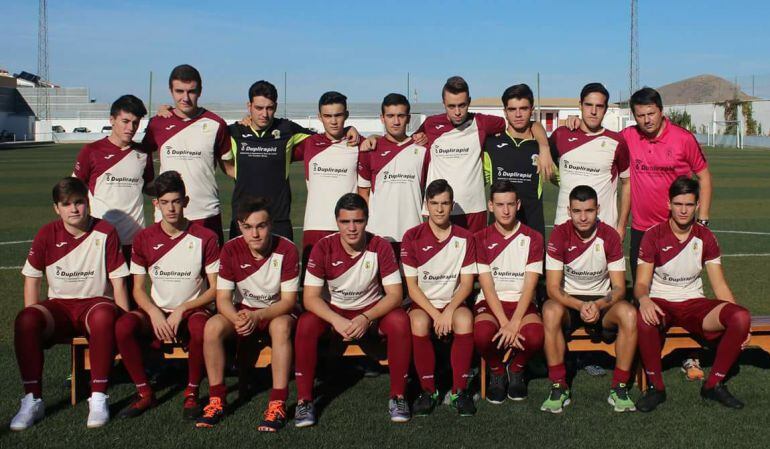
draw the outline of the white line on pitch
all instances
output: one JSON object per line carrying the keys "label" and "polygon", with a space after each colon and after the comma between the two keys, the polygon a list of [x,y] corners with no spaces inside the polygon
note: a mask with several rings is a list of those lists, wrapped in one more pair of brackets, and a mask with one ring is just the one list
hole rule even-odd
{"label": "white line on pitch", "polygon": [[0,242],[0,245],[11,245],[15,244],[28,243],[32,242],[32,240],[20,240],[18,241],[12,241]]}

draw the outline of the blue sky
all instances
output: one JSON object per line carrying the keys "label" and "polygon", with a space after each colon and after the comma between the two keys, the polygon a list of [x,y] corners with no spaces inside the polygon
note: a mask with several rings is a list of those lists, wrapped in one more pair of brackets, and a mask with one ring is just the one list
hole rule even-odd
{"label": "blue sky", "polygon": [[[246,100],[247,87],[257,79],[270,79],[283,91],[283,73],[288,72],[288,102],[315,101],[324,90],[340,90],[355,102],[376,101],[389,91],[405,92],[407,72],[411,73],[412,89],[418,89],[420,102],[440,102],[440,87],[447,77],[458,73],[470,81],[472,97],[499,96],[505,87],[523,81],[534,87],[537,72],[541,73],[541,97],[576,96],[581,86],[589,81],[603,81],[614,98],[628,90],[629,0],[513,1],[289,1],[231,0],[227,2],[165,0],[101,1],[79,0],[49,1],[49,39],[51,80],[65,86],[86,86],[97,101],[108,102],[126,92],[147,99],[149,71],[155,74],[154,102],[168,98],[165,83],[170,69],[183,62],[195,65],[204,74],[204,102]],[[764,1],[691,1],[639,0],[640,82],[653,87],[706,72],[729,78],[757,74],[770,81],[770,27],[770,2]],[[32,0],[5,0],[0,21],[3,37],[0,66],[12,72],[37,70],[37,2]]]}

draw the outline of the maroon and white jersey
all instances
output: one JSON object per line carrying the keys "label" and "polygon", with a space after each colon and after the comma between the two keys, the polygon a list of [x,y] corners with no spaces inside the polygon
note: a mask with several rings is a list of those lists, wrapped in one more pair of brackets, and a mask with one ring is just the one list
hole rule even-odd
{"label": "maroon and white jersey", "polygon": [[376,150],[361,154],[358,176],[358,187],[371,188],[369,200],[370,215],[367,227],[372,233],[381,236],[391,242],[400,242],[406,231],[422,222],[422,204],[429,159],[429,154],[425,147],[415,144],[411,138],[399,144],[393,142],[386,138],[380,138],[377,142]]}
{"label": "maroon and white jersey", "polygon": [[[231,147],[230,135],[226,124],[218,115],[206,110],[202,110],[196,118],[184,119],[174,114],[167,118],[156,116],[150,120],[142,143],[148,153],[158,150],[160,162],[160,173],[173,170],[180,173],[185,184],[190,201],[185,210],[185,215],[188,219],[197,220],[221,214],[217,183],[215,178],[218,161],[229,154]],[[160,212],[156,210],[155,221],[161,221]]]}
{"label": "maroon and white jersey", "polygon": [[467,214],[486,211],[487,205],[485,194],[483,172],[483,147],[487,136],[505,131],[506,123],[504,118],[482,114],[470,114],[466,122],[459,126],[454,126],[445,114],[429,116],[417,131],[425,133],[428,139],[430,159],[426,185],[437,179],[444,179],[453,187],[455,204],[451,215]]}
{"label": "maroon and white jersey", "polygon": [[216,290],[234,290],[234,304],[241,303],[251,308],[266,308],[279,301],[281,292],[297,292],[299,288],[299,258],[297,249],[293,242],[276,234],[272,234],[272,248],[268,257],[257,259],[253,256],[245,240],[240,236],[225,243],[220,255],[220,264]]}
{"label": "maroon and white jersey", "polygon": [[103,297],[112,298],[112,287],[107,280],[128,276],[129,272],[122,254],[119,238],[115,228],[106,221],[93,218],[89,226],[89,230],[77,239],[65,229],[63,222],[59,220],[49,223],[41,228],[33,240],[22,274],[27,277],[40,278],[45,274],[48,285],[48,299],[74,299]]}
{"label": "maroon and white jersey", "polygon": [[206,289],[205,279],[207,274],[219,273],[219,257],[218,236],[212,231],[200,225],[191,223],[185,231],[172,238],[162,228],[160,223],[156,223],[137,234],[133,244],[130,270],[131,274],[148,275],[152,281],[151,296],[156,305],[166,311],[172,311],[185,302],[198,298]]}
{"label": "maroon and white jersey", "polygon": [[668,220],[652,227],[646,231],[642,239],[639,255],[639,264],[646,263],[654,264],[652,284],[650,288],[650,297],[661,298],[671,302],[681,302],[694,298],[704,298],[701,274],[705,264],[712,263],[721,264],[721,256],[719,246],[713,233],[706,227],[698,223],[693,224],[689,237],[684,242],[680,242],[673,232]]}
{"label": "maroon and white jersey", "polygon": [[322,287],[328,284],[328,300],[333,306],[346,310],[359,310],[379,301],[384,295],[383,286],[402,283],[397,263],[391,246],[385,239],[366,232],[366,248],[356,256],[349,255],[343,247],[339,233],[332,234],[319,241],[313,248],[309,257],[304,282],[306,286]]}
{"label": "maroon and white jersey", "polygon": [[[475,234],[475,241],[478,273],[491,273],[494,281],[495,290],[500,301],[511,302],[519,302],[523,291],[525,272],[531,272],[541,275],[543,271],[543,238],[540,233],[518,221],[514,231],[510,236],[504,236],[493,224]],[[482,290],[477,297],[476,303],[486,300]]]}
{"label": "maroon and white jersey", "polygon": [[349,147],[346,140],[332,141],[324,134],[318,134],[308,137],[295,147],[293,156],[293,160],[304,160],[305,174],[307,189],[307,199],[303,227],[304,231],[313,230],[333,231],[337,230],[334,209],[337,202],[343,194],[357,192],[358,169],[360,153],[358,147]]}
{"label": "maroon and white jersey", "polygon": [[596,296],[605,295],[611,291],[610,271],[625,271],[625,260],[623,254],[622,245],[617,231],[609,225],[599,221],[593,236],[585,241],[578,235],[571,221],[554,227],[549,239],[546,257],[546,270],[563,271],[563,281],[564,291],[571,295],[579,295]]}
{"label": "maroon and white jersey", "polygon": [[154,176],[152,158],[140,149],[138,144],[132,144],[130,148],[122,149],[110,142],[107,137],[84,146],[78,155],[74,166],[73,175],[88,185],[90,209],[92,216],[106,220],[115,227],[123,245],[130,245],[134,237],[145,225],[143,205],[144,205],[143,190],[144,185],[152,181]]}
{"label": "maroon and white jersey", "polygon": [[616,226],[618,221],[617,198],[617,188],[618,178],[629,178],[629,154],[627,145],[620,134],[606,129],[596,134],[588,134],[579,129],[571,130],[563,126],[556,129],[549,138],[553,158],[558,161],[560,184],[555,219],[555,224],[561,224],[569,220],[567,209],[569,205],[569,194],[577,185],[589,185],[597,192],[600,220],[612,226]]}
{"label": "maroon and white jersey", "polygon": [[417,277],[418,285],[434,307],[442,308],[449,304],[453,295],[458,287],[461,274],[476,274],[476,250],[473,236],[468,230],[452,224],[450,236],[440,243],[426,221],[408,230],[404,236],[401,248],[401,259],[405,277]]}

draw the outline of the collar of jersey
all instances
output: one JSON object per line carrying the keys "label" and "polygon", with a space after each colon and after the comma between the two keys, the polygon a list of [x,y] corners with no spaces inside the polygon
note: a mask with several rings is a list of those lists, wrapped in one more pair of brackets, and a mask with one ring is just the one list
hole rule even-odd
{"label": "collar of jersey", "polygon": [[[533,140],[537,140],[533,138],[519,139],[512,136],[507,126],[506,125],[505,133],[516,147],[518,148],[523,144],[528,141]],[[519,140],[518,142],[516,141]]]}

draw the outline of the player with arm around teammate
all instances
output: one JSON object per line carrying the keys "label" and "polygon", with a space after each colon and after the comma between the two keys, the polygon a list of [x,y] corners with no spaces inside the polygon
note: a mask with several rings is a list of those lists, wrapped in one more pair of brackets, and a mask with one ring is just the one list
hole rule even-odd
{"label": "player with arm around teammate", "polygon": [[[106,392],[113,362],[114,344],[114,324],[120,309],[129,310],[128,297],[124,278],[130,274],[120,249],[119,237],[114,227],[107,222],[89,216],[88,188],[79,178],[69,177],[57,182],[52,193],[54,210],[60,219],[43,226],[34,238],[22,273],[24,277],[24,307],[16,316],[14,331],[14,346],[25,394],[19,410],[10,423],[11,430],[18,431],[26,429],[43,418],[45,409],[42,398],[42,382],[44,350],[56,343],[68,343],[72,337],[83,335],[88,339],[91,365],[91,392],[87,427],[101,427],[109,421],[109,411]],[[48,288],[47,299],[40,300],[40,291],[43,277],[47,280]]]}
{"label": "player with arm around teammate", "polygon": [[573,188],[569,196],[569,221],[555,227],[550,236],[546,256],[546,283],[549,298],[543,306],[543,319],[545,330],[545,351],[551,388],[549,395],[542,405],[540,410],[559,414],[571,400],[564,362],[566,347],[565,336],[582,326],[590,335],[607,343],[614,342],[617,358],[608,400],[616,412],[635,411],[634,404],[628,396],[628,383],[637,340],[635,308],[625,300],[625,262],[619,236],[614,227],[598,220],[599,209],[597,193],[591,186],[580,185]]}

